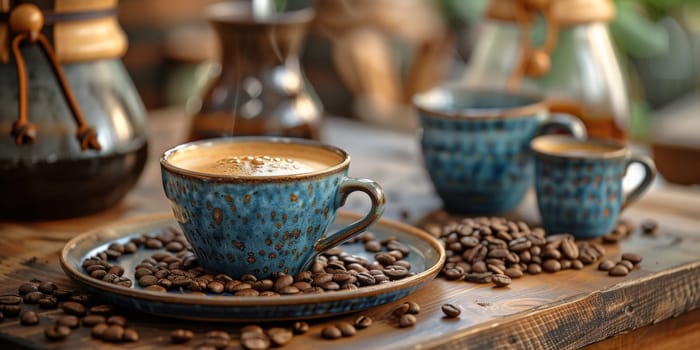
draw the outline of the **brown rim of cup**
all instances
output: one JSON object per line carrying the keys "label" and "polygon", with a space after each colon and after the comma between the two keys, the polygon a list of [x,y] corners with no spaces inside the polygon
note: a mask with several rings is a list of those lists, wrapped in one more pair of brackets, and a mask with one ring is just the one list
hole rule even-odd
{"label": "brown rim of cup", "polygon": [[[412,99],[413,105],[420,112],[435,117],[450,119],[472,119],[477,120],[507,118],[530,117],[536,114],[548,111],[548,106],[543,97],[539,95],[530,93],[502,91],[491,89],[485,89],[471,88],[456,84],[447,84],[438,86],[429,90],[414,95]],[[511,107],[495,108],[468,108],[463,110],[449,111],[436,109],[435,104],[426,101],[432,95],[441,92],[453,93],[458,91],[473,94],[490,94],[523,98],[528,99],[534,102]]]}
{"label": "brown rim of cup", "polygon": [[[186,143],[175,146],[165,151],[160,158],[160,165],[163,170],[182,176],[213,182],[238,183],[260,183],[292,181],[321,178],[340,172],[348,168],[351,160],[350,155],[340,148],[316,141],[294,138],[262,136],[235,136],[233,137],[225,137],[200,140]],[[238,143],[241,142],[260,142],[282,144],[294,144],[320,148],[338,155],[343,159],[340,162],[324,169],[304,173],[281,175],[253,176],[240,176],[205,173],[186,169],[170,164],[168,158],[179,151],[193,146],[218,143]]]}
{"label": "brown rim of cup", "polygon": [[[606,139],[592,138],[580,140],[568,135],[544,135],[533,138],[529,146],[535,155],[553,158],[582,159],[615,159],[629,156],[630,150],[622,143],[612,139]],[[569,154],[565,152],[550,151],[544,148],[553,143],[559,145],[563,144],[572,145],[596,145],[604,147],[610,147],[609,151],[581,154],[582,153]]]}

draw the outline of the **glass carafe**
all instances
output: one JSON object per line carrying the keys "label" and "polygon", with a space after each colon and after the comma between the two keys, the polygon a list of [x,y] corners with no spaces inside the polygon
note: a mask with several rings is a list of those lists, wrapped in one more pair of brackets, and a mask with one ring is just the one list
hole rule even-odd
{"label": "glass carafe", "polygon": [[219,37],[222,49],[221,72],[205,93],[200,110],[193,116],[189,136],[190,140],[233,135],[269,135],[318,139],[322,113],[321,103],[302,72],[299,56],[308,26],[314,15],[314,8],[307,7],[270,13],[264,17],[255,16],[250,1],[237,1],[215,4],[208,8],[209,19]]}
{"label": "glass carafe", "polygon": [[607,24],[615,16],[614,8],[610,0],[491,0],[480,28],[480,33],[467,69],[465,80],[468,85],[500,89],[512,89],[532,90],[545,94],[553,112],[562,112],[577,116],[585,123],[590,136],[626,140],[629,124],[629,110],[627,93],[623,75],[619,66]]}

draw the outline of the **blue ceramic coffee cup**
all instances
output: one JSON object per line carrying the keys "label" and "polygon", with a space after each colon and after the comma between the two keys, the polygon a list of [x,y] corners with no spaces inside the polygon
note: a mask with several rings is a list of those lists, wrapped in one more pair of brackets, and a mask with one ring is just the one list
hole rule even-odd
{"label": "blue ceramic coffee cup", "polygon": [[575,117],[562,114],[550,114],[541,97],[517,93],[475,90],[456,85],[444,85],[414,96],[413,102],[418,111],[421,127],[420,140],[424,163],[436,191],[442,199],[446,210],[465,214],[497,214],[510,211],[517,206],[533,183],[533,166],[529,145],[532,138],[555,128],[561,129],[579,138],[586,138],[585,125]]}
{"label": "blue ceramic coffee cup", "polygon": [[[175,147],[165,152],[160,161],[163,186],[175,217],[203,267],[209,271],[225,273],[235,277],[248,273],[258,276],[267,276],[274,272],[295,274],[306,268],[318,254],[337,245],[361,232],[377,220],[383,213],[385,201],[383,190],[378,184],[370,180],[347,177],[351,157],[341,149],[315,142],[297,139],[255,137],[232,137],[192,142]],[[369,196],[372,206],[365,217],[336,232],[326,234],[326,229],[335,218],[337,209],[343,205],[348,194],[359,190]]]}
{"label": "blue ceramic coffee cup", "polygon": [[[536,174],[535,178],[537,201],[544,229],[549,233],[570,233],[579,238],[592,238],[610,233],[617,221],[620,212],[641,196],[655,178],[656,172],[653,161],[644,156],[632,154],[626,146],[613,140],[577,140],[563,135],[549,135],[535,138],[531,145],[534,154]],[[627,193],[623,192],[622,182],[628,167],[633,163],[641,164],[644,170],[644,177],[634,189]]]}

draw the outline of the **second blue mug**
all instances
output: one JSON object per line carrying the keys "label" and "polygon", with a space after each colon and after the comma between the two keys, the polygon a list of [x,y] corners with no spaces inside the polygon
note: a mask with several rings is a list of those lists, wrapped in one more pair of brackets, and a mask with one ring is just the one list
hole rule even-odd
{"label": "second blue mug", "polygon": [[444,202],[445,209],[451,212],[471,214],[498,214],[510,211],[519,204],[534,181],[533,163],[529,146],[530,141],[536,136],[557,128],[567,132],[577,138],[586,138],[585,124],[573,116],[561,114],[550,114],[547,106],[541,97],[526,94],[472,89],[457,85],[443,85],[415,96],[413,102],[418,111],[422,129],[420,139],[424,163],[437,192]]}

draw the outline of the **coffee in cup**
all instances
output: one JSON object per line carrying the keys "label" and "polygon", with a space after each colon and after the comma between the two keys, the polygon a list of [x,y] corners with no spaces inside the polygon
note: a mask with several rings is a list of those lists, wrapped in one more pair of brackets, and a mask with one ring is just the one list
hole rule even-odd
{"label": "coffee in cup", "polygon": [[[383,212],[385,200],[381,187],[371,180],[348,178],[347,173],[350,162],[350,156],[341,149],[316,142],[298,139],[259,137],[232,137],[187,143],[166,151],[161,159],[163,186],[177,220],[199,259],[201,265],[208,270],[238,276],[248,273],[258,276],[267,276],[275,272],[295,274],[306,268],[318,254],[337,245],[361,232],[378,219]],[[355,190],[368,194],[373,206],[364,218],[334,233],[327,234],[326,230],[349,194]]]}

